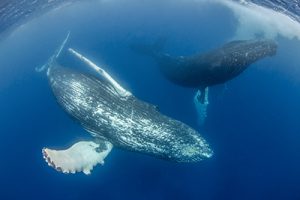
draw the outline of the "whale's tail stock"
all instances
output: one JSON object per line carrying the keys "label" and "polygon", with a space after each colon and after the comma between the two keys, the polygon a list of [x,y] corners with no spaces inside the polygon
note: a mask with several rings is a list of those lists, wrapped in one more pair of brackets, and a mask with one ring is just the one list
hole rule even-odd
{"label": "whale's tail stock", "polygon": [[56,49],[54,53],[47,61],[44,65],[40,66],[35,68],[36,72],[43,72],[43,71],[48,69],[58,58],[63,50],[68,40],[70,35],[70,31],[69,31],[66,37],[63,41],[61,45]]}

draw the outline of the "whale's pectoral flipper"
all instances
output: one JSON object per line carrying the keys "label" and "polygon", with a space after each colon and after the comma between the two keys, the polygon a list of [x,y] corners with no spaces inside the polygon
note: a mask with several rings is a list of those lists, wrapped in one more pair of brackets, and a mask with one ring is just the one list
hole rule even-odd
{"label": "whale's pectoral flipper", "polygon": [[198,90],[194,98],[194,102],[197,112],[198,117],[198,121],[199,125],[203,125],[207,116],[207,108],[209,103],[208,98],[208,87],[207,87],[203,90]]}
{"label": "whale's pectoral flipper", "polygon": [[94,166],[98,164],[104,164],[104,159],[110,152],[113,146],[111,143],[105,140],[97,140],[96,142],[90,141],[81,141],[73,145],[69,148],[64,150],[54,150],[46,148],[42,150],[44,158],[48,164],[50,166],[54,168],[58,171],[65,173],[71,173],[82,172],[86,174],[90,174]]}
{"label": "whale's pectoral flipper", "polygon": [[56,61],[56,60],[60,55],[66,44],[68,40],[70,35],[70,31],[69,31],[66,37],[61,45],[56,50],[54,53],[43,66],[39,67],[37,67],[34,69],[38,72],[41,72],[50,67],[52,63]]}
{"label": "whale's pectoral flipper", "polygon": [[68,48],[69,52],[76,56],[78,58],[89,66],[93,69],[102,77],[107,80],[118,94],[119,95],[122,97],[128,97],[132,95],[129,91],[125,90],[122,86],[109,75],[105,70],[98,66],[90,60],[78,52],[71,48]]}

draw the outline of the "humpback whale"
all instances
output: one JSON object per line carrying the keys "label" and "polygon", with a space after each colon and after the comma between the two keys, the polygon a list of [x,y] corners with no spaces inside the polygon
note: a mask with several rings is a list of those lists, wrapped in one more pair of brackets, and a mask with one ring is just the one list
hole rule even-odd
{"label": "humpback whale", "polygon": [[223,45],[221,47],[205,53],[200,53],[188,56],[172,56],[161,51],[163,41],[161,40],[152,45],[132,45],[132,49],[140,53],[152,56],[158,64],[161,72],[167,79],[176,84],[185,87],[195,88],[198,89],[194,99],[195,104],[200,118],[199,122],[203,125],[203,120],[205,119],[208,102],[208,87],[224,83],[236,77],[249,67],[253,63],[265,57],[275,55],[277,50],[277,45],[274,40],[264,39],[253,39],[249,40],[236,40]]}
{"label": "humpback whale", "polygon": [[137,51],[151,56],[156,60],[159,65],[159,68],[162,73],[167,79],[176,84],[181,86],[200,89],[202,95],[199,100],[202,102],[204,101],[205,88],[211,86],[224,83],[239,75],[253,63],[265,57],[276,55],[277,45],[273,40],[265,39],[253,39],[251,40],[239,40],[230,42],[218,48],[208,52],[189,56],[170,56],[169,54],[161,52],[161,40],[153,45],[152,46],[142,45],[133,45],[132,48]]}
{"label": "humpback whale", "polygon": [[[54,59],[50,59],[50,63],[47,64],[47,75],[51,89],[59,105],[93,137],[92,141],[80,141],[76,143],[69,148],[64,150],[55,150],[47,148],[43,148],[42,152],[45,160],[51,166],[57,170],[66,173],[82,172],[89,175],[95,165],[104,163],[105,157],[109,154],[113,147],[145,154],[166,160],[177,162],[196,162],[211,157],[213,153],[208,144],[200,135],[198,132],[182,122],[175,120],[160,113],[154,105],[148,103],[138,99],[130,92],[125,89],[104,70],[87,58],[72,48],[68,49],[70,53],[96,71],[98,76],[84,73],[62,66]],[[66,42],[67,38],[62,45],[52,58],[57,58]]]}

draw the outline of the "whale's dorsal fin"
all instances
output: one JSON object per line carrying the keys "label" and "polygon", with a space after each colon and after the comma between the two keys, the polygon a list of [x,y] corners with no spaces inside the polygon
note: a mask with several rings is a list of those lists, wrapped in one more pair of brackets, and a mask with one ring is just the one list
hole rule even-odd
{"label": "whale's dorsal fin", "polygon": [[97,142],[89,141],[81,141],[73,145],[69,148],[64,150],[54,150],[46,148],[42,150],[44,158],[48,164],[48,165],[52,167],[58,171],[65,173],[71,173],[82,172],[87,175],[91,173],[91,171],[95,165],[100,164],[104,164],[104,159],[110,152],[113,146],[111,143],[105,140],[98,140]]}

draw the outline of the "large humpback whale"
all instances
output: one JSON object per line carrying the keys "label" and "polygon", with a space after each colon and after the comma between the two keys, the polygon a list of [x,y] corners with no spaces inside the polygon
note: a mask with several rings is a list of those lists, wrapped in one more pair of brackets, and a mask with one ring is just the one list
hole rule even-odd
{"label": "large humpback whale", "polygon": [[140,100],[126,90],[110,76],[107,72],[73,49],[69,49],[69,52],[98,72],[99,77],[87,74],[64,67],[60,66],[56,60],[66,42],[67,38],[63,44],[49,60],[47,71],[47,76],[54,95],[58,103],[67,113],[87,130],[94,139],[91,141],[80,141],[69,148],[65,150],[53,150],[46,148],[43,149],[43,155],[48,164],[58,170],[67,173],[83,172],[88,175],[95,164],[102,163],[113,147],[117,147],[123,149],[143,153],[163,159],[178,162],[195,162],[212,156],[212,151],[206,141],[201,137],[199,133],[187,125],[179,121],[175,120],[160,113],[155,106]]}
{"label": "large humpback whale", "polygon": [[[239,40],[230,42],[214,50],[204,53],[187,56],[170,56],[169,54],[163,53],[159,50],[159,43],[152,46],[138,45],[133,46],[134,49],[138,51],[152,56],[156,60],[163,75],[169,80],[176,84],[186,87],[196,88],[200,90],[203,95],[205,88],[211,86],[224,83],[239,75],[253,63],[265,57],[276,55],[277,45],[273,40],[259,39],[254,39],[252,40]],[[200,100],[204,101],[204,96],[202,96]]]}
{"label": "large humpback whale", "polygon": [[187,56],[172,56],[161,51],[162,45],[161,39],[153,45],[133,45],[132,48],[136,51],[153,57],[157,61],[160,70],[165,77],[172,82],[178,85],[198,89],[194,101],[200,117],[200,123],[202,123],[206,116],[206,111],[208,103],[208,87],[224,83],[236,77],[249,67],[253,63],[265,57],[276,55],[277,45],[273,40],[263,39],[253,39],[251,40],[239,40],[230,42],[218,48],[208,52]]}

